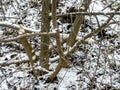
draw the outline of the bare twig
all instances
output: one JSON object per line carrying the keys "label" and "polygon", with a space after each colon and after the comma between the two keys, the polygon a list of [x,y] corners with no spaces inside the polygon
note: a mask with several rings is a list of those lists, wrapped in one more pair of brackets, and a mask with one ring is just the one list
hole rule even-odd
{"label": "bare twig", "polygon": [[0,39],[0,42],[9,42],[17,40],[22,38],[25,37],[37,36],[37,35],[41,36],[48,35],[52,37],[54,37],[56,33],[48,33],[44,32],[42,33],[28,33],[20,35],[19,36],[6,39]]}

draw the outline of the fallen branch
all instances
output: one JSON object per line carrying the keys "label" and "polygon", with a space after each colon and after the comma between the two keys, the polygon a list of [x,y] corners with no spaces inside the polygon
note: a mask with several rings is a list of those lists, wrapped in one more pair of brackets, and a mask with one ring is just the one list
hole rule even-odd
{"label": "fallen branch", "polygon": [[[1,22],[0,21],[0,26],[5,27],[13,28],[14,29],[19,30],[20,28],[20,26],[16,24],[9,23],[5,21]],[[30,32],[39,32],[41,30],[30,29],[32,28],[23,27],[25,31]]]}
{"label": "fallen branch", "polygon": [[[90,15],[88,16],[97,15],[106,15],[104,16],[109,15],[120,15],[120,12],[106,12],[108,13],[100,12],[71,12],[73,13],[60,14],[57,15],[57,17],[70,16],[83,15]],[[50,17],[51,17],[51,16],[50,15]]]}
{"label": "fallen branch", "polygon": [[28,60],[19,60],[21,61],[17,60],[9,60],[11,61],[3,62],[1,63],[0,61],[0,66],[8,66],[12,64],[16,64],[19,65],[17,64],[27,63],[30,61]]}
{"label": "fallen branch", "polygon": [[[0,66],[8,66],[12,64],[16,64],[29,63],[29,60],[27,59],[23,59],[25,60],[12,60],[5,62],[0,62]],[[56,61],[60,59],[59,55],[53,58],[50,58],[50,63],[54,63],[52,62]],[[37,61],[36,59],[35,61]]]}

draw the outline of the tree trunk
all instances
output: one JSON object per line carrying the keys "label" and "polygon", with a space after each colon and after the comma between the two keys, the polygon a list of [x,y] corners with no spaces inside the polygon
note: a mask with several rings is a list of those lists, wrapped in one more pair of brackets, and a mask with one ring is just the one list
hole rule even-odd
{"label": "tree trunk", "polygon": [[[59,36],[58,34],[56,38],[57,45],[58,51],[59,49],[59,54],[61,58],[60,57],[60,61],[55,70],[50,76],[50,78],[49,76],[46,82],[53,82],[55,78],[59,72],[62,68],[68,66],[69,64],[68,60],[69,56],[70,55],[66,56],[64,55],[62,49],[61,50],[61,45],[59,41],[60,41]],[[67,43],[69,46],[73,46],[75,42],[76,37],[79,30],[80,26],[82,23],[84,19],[84,16],[78,15],[75,20],[74,24],[73,28],[74,27],[69,36]],[[91,0],[87,0],[83,2],[86,3],[82,5],[86,8],[85,9],[84,12],[85,10],[86,12],[91,2]]]}
{"label": "tree trunk", "polygon": [[[84,20],[84,16],[82,15],[77,15],[75,20],[74,23],[72,31],[71,31],[67,41],[67,44],[72,47],[74,45],[77,35],[79,31],[80,27]],[[86,8],[80,11],[86,12],[89,7],[90,3],[91,5],[91,0],[84,0],[83,3],[82,7]]]}
{"label": "tree trunk", "polygon": [[[35,60],[33,60],[34,53],[32,53],[32,48],[30,44],[28,42],[26,37],[22,38],[20,40],[22,44],[23,48],[24,46],[25,52],[26,52],[29,59],[32,70],[35,77],[37,77],[36,72],[35,74],[34,63]],[[36,58],[35,57],[35,59],[36,59]]]}
{"label": "tree trunk", "polygon": [[55,78],[63,66],[64,67],[65,67],[69,65],[69,63],[67,57],[66,58],[61,47],[60,36],[58,32],[56,35],[56,40],[58,52],[60,56],[60,60],[58,65],[57,66],[55,70],[50,76],[47,80],[46,82],[53,82]]}
{"label": "tree trunk", "polygon": [[57,21],[56,13],[57,5],[57,0],[52,0],[52,18],[53,26],[54,28],[58,28]]}
{"label": "tree trunk", "polygon": [[[45,36],[41,36],[41,42],[40,51],[41,49],[40,56],[40,65],[44,68],[48,70],[49,70],[49,35],[43,35]],[[41,32],[49,32],[50,30],[50,20],[49,16],[50,10],[50,0],[43,0],[42,3],[42,18],[41,16],[42,20],[42,26],[41,24],[42,28],[41,26]]]}

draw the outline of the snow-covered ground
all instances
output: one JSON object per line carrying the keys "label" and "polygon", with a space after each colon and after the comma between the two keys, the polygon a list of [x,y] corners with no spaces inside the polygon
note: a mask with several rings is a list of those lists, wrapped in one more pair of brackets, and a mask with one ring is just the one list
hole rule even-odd
{"label": "snow-covered ground", "polygon": [[[95,41],[96,42],[88,45],[84,44],[79,46],[77,51],[73,54],[71,58],[70,57],[71,64],[69,68],[63,68],[59,73],[56,80],[52,83],[44,83],[47,78],[52,72],[53,71],[49,71],[49,73],[45,75],[41,76],[40,75],[36,81],[33,76],[28,63],[18,64],[20,65],[12,64],[8,66],[1,66],[1,63],[15,60],[18,61],[23,60],[27,60],[28,58],[23,48],[19,42],[20,41],[14,42],[0,43],[0,90],[89,90],[109,90],[111,89],[116,90],[120,90],[120,51],[119,47],[117,47],[120,43],[119,34],[118,34],[118,38],[114,39],[115,38],[108,40],[107,39],[101,40],[96,36],[92,37]],[[39,4],[39,7],[34,5],[36,3],[31,3],[30,0],[15,0],[17,1],[11,0],[3,0],[2,3],[7,3],[7,5],[3,4],[1,7],[4,8],[3,10],[0,8],[0,15],[4,15],[10,17],[17,17],[15,18],[0,18],[0,23],[13,24],[17,26],[15,27],[19,27],[16,25],[22,17],[23,24],[29,31],[29,27],[31,31],[36,30],[35,32],[39,31],[41,27],[40,26],[40,16],[39,12],[41,11],[41,7]],[[108,6],[107,5],[112,3],[116,1],[115,5],[119,4],[120,6],[120,1],[118,0],[92,0],[92,4],[90,5],[90,9],[87,11],[94,12],[107,12],[114,11],[114,10],[107,9],[109,8],[103,9]],[[60,0],[61,2],[57,12],[61,11],[61,13],[65,13],[68,6],[69,7],[75,7],[78,9],[81,4],[82,3],[79,2],[83,0]],[[6,38],[10,37],[17,36],[17,31],[13,30],[15,29],[4,28],[0,26],[0,38]],[[110,31],[106,33],[108,33],[112,35],[119,33],[120,29],[120,25],[114,24],[109,27],[106,30]],[[88,19],[88,23],[95,29],[95,28],[99,27],[95,16],[86,16],[86,19]],[[64,24],[59,25],[60,32],[62,32],[61,37],[67,37],[68,32],[67,27],[68,23],[64,23]],[[35,49],[37,49],[35,52],[37,53],[39,50],[39,37],[35,37],[37,38],[31,38],[30,42]],[[98,16],[97,16],[100,25],[106,21],[108,17],[102,15]],[[78,37],[76,38],[80,38],[91,32],[91,29],[87,28],[87,32],[84,32],[80,31]],[[56,62],[51,64],[50,69],[54,70],[58,63]],[[116,15],[114,19],[115,21],[119,21],[120,19],[120,15]],[[51,32],[53,32],[52,25],[51,23]],[[40,4],[41,0],[37,0]],[[107,1],[107,4],[105,4],[105,1]],[[115,6],[113,7],[116,8]],[[35,67],[38,68],[40,67]],[[92,85],[92,89],[91,88]]]}

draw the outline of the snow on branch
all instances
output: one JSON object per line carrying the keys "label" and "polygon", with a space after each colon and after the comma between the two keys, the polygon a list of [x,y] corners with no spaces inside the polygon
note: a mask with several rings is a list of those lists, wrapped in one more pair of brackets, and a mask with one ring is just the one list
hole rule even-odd
{"label": "snow on branch", "polygon": [[[5,27],[13,28],[14,29],[19,30],[20,28],[20,26],[16,24],[8,23],[10,22],[2,21],[4,22],[0,22],[0,26]],[[25,31],[30,32],[39,32],[41,30],[30,29],[32,28],[23,27]]]}
{"label": "snow on branch", "polygon": [[13,16],[4,15],[0,15],[0,18],[8,18],[17,19],[21,19],[15,15]]}
{"label": "snow on branch", "polygon": [[11,61],[4,62],[0,62],[0,66],[8,66],[12,64],[16,64],[27,63],[30,61],[28,60],[19,60],[21,61],[17,60],[9,60]]}

